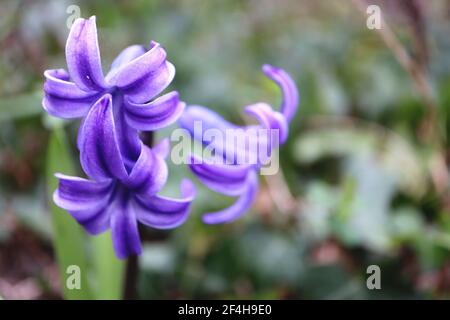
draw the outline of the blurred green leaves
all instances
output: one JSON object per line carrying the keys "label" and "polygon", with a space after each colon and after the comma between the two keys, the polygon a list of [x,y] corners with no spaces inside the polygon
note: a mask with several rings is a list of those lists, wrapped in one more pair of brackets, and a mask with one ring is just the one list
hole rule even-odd
{"label": "blurred green leaves", "polygon": [[[425,193],[429,178],[421,157],[407,140],[395,133],[374,124],[361,122],[355,123],[356,119],[339,120],[322,118],[313,128],[302,133],[295,143],[294,156],[299,163],[306,165],[322,160],[337,162],[340,176],[338,185],[334,187],[318,182],[307,194],[307,206],[304,217],[308,225],[315,224],[315,231],[322,224],[322,237],[334,234],[349,246],[363,245],[379,252],[389,251],[394,244],[395,232],[414,232],[405,225],[405,229],[392,229],[399,224],[390,213],[392,202],[398,191],[418,201]],[[410,220],[417,216],[417,212],[403,211],[411,214]],[[316,197],[321,196],[328,200],[324,201]],[[324,213],[318,216],[317,211]],[[319,219],[324,219],[321,223]]]}
{"label": "blurred green leaves", "polygon": [[[114,252],[109,231],[93,238],[88,236],[79,224],[64,210],[54,204],[51,196],[58,184],[54,174],[59,172],[70,175],[76,175],[66,136],[63,129],[59,128],[54,130],[51,134],[48,147],[47,162],[48,200],[52,216],[53,232],[53,243],[55,248],[64,295],[65,299],[120,299],[122,294],[124,262],[117,259]],[[68,289],[66,285],[67,269],[71,264],[79,267],[81,271],[81,289]]]}
{"label": "blurred green leaves", "polygon": [[42,91],[38,91],[34,92],[28,93],[23,94],[0,99],[0,121],[12,121],[16,119],[38,115],[42,113]]}
{"label": "blurred green leaves", "polygon": [[[57,129],[51,134],[49,142],[47,157],[47,170],[48,200],[52,217],[53,231],[53,242],[55,249],[58,263],[61,282],[65,299],[88,299],[93,297],[88,280],[88,258],[86,248],[87,238],[83,230],[71,216],[64,210],[58,207],[53,203],[52,196],[58,185],[57,178],[53,175],[57,172],[72,175],[75,173],[73,161],[68,146],[65,134],[62,129]],[[70,289],[66,286],[67,268],[72,265],[78,266],[81,271],[81,289]]]}
{"label": "blurred green leaves", "polygon": [[124,261],[117,259],[112,244],[110,230],[100,235],[91,238],[93,253],[92,257],[93,263],[93,274],[91,278],[93,284],[95,284],[94,289],[94,297],[97,299],[117,300],[122,298],[125,265]]}
{"label": "blurred green leaves", "polygon": [[380,126],[375,123],[365,122],[350,118],[341,119],[333,117],[321,117],[318,122],[324,122],[317,127],[302,133],[301,137],[297,139],[294,150],[294,157],[301,163],[312,163],[324,158],[342,159],[346,160],[353,159],[371,158],[375,160],[373,165],[378,166],[395,179],[402,191],[414,197],[419,198],[424,195],[427,185],[428,174],[424,165],[424,161],[413,145],[404,138],[396,133]]}

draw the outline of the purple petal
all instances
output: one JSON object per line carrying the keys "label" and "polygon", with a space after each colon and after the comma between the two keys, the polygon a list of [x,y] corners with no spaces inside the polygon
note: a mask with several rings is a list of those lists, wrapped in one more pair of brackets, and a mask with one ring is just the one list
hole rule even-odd
{"label": "purple petal", "polygon": [[141,103],[146,103],[159,94],[171,83],[175,75],[175,67],[171,63],[166,61],[154,71],[150,72],[137,80],[128,86],[122,89],[125,95],[125,98],[132,102]]}
{"label": "purple petal", "polygon": [[174,91],[160,97],[153,101],[145,104],[136,103],[129,101],[125,102],[126,108],[126,113],[125,115],[127,123],[135,129],[145,131],[154,131],[168,126],[176,121],[181,115],[185,107],[185,103],[179,100],[179,94]]}
{"label": "purple petal", "polygon": [[269,138],[273,134],[272,130],[277,130],[279,139],[281,144],[285,142],[288,136],[288,125],[285,116],[282,114],[273,110],[270,106],[265,103],[259,103],[250,105],[245,108],[245,111],[249,114],[253,115],[260,123],[262,127],[272,131],[268,134]]}
{"label": "purple petal", "polygon": [[[246,150],[239,149],[240,145],[227,138],[230,138],[229,134],[234,130],[240,130],[242,135],[244,133],[245,127],[237,126],[227,121],[217,113],[207,108],[200,106],[189,106],[183,113],[178,122],[179,126],[189,131],[190,134],[195,140],[199,141],[213,149],[216,155],[227,159],[234,162],[237,157],[237,154],[244,154]],[[213,137],[213,133],[221,134],[224,137]],[[205,135],[208,131],[212,135]]]}
{"label": "purple petal", "polygon": [[108,93],[96,102],[87,115],[79,131],[79,135],[78,142],[80,150],[80,161],[83,169],[92,179],[99,180],[117,177],[115,178],[123,179],[127,177],[126,169],[120,151],[116,134],[115,125],[113,116],[111,96]]}
{"label": "purple petal", "polygon": [[53,199],[56,205],[66,210],[91,234],[98,234],[109,228],[109,220],[107,210],[111,197],[112,190],[114,186],[112,180],[107,180],[99,182],[76,177],[68,176],[56,173],[56,177],[59,178],[59,185],[53,195]]}
{"label": "purple petal", "polygon": [[44,74],[46,81],[44,85],[44,92],[43,107],[49,114],[57,117],[66,119],[82,117],[86,115],[92,105],[99,97],[98,92],[86,91],[80,90],[74,83],[70,82],[68,73],[64,69],[46,70]]}
{"label": "purple petal", "polygon": [[106,205],[102,207],[93,208],[89,208],[81,210],[67,210],[70,215],[91,235],[97,235],[104,232],[109,229],[110,225],[110,216],[108,204],[104,204]]}
{"label": "purple petal", "polygon": [[146,50],[144,46],[140,45],[133,45],[124,49],[114,60],[111,65],[111,69],[109,73],[106,77],[106,79],[108,79],[115,70],[123,66],[146,53]]}
{"label": "purple petal", "polygon": [[279,68],[271,66],[267,64],[263,66],[263,71],[271,80],[275,81],[282,91],[283,99],[280,110],[283,113],[287,120],[287,123],[291,121],[296,112],[299,101],[299,94],[295,83],[291,77],[283,70]]}
{"label": "purple petal", "polygon": [[123,259],[131,255],[138,255],[142,252],[135,211],[133,209],[132,202],[127,193],[123,190],[118,190],[110,209],[111,219],[111,226],[113,246],[118,258]]}
{"label": "purple petal", "polygon": [[240,197],[234,204],[227,208],[223,210],[215,212],[210,213],[206,213],[203,217],[203,221],[208,224],[228,223],[234,221],[245,213],[251,206],[255,197],[258,187],[258,181],[257,176],[255,171],[251,171],[248,176],[245,190]]}
{"label": "purple petal", "polygon": [[69,74],[78,87],[85,91],[92,90],[100,90],[107,87],[105,82],[102,70],[99,48],[98,44],[96,23],[95,16],[88,19],[82,19],[80,18],[75,21],[70,31],[66,45],[66,57]]}
{"label": "purple petal", "polygon": [[59,180],[59,185],[54,194],[55,203],[62,208],[68,210],[80,210],[104,204],[107,200],[108,196],[111,191],[112,180],[104,180],[100,182],[61,174],[54,174]]}
{"label": "purple petal", "polygon": [[[189,131],[194,138],[199,141],[203,141],[203,135],[204,131],[211,129],[217,129],[224,133],[228,129],[235,129],[239,127],[227,121],[217,113],[207,108],[202,106],[194,105],[187,107],[178,121],[179,126]],[[200,124],[201,122],[201,131],[193,129]]]}
{"label": "purple petal", "polygon": [[129,169],[132,167],[138,158],[141,152],[141,142],[138,131],[134,128],[128,125],[125,116],[125,108],[123,98],[120,94],[113,97],[113,115],[115,123],[115,130],[120,150],[126,164],[126,168]]}
{"label": "purple petal", "polygon": [[174,228],[184,223],[188,216],[190,205],[195,196],[195,186],[188,180],[186,179],[181,182],[181,187],[182,199],[175,199],[157,195],[148,199],[143,199],[139,197],[135,198],[135,206],[138,220],[142,223],[149,226],[160,229],[167,229]]}
{"label": "purple petal", "polygon": [[170,143],[168,138],[166,138],[162,140],[152,148],[152,151],[157,154],[157,155],[163,159],[166,159],[170,151]]}
{"label": "purple petal", "polygon": [[[107,81],[112,85],[114,85],[120,88],[126,89],[132,86],[136,83],[154,73],[162,66],[166,60],[166,51],[156,42],[152,43],[152,48],[143,54],[136,56],[140,51],[136,48],[127,50],[119,60],[115,64],[121,63],[120,67],[111,70],[107,77]],[[126,58],[129,59],[133,54],[135,58],[124,63]]]}
{"label": "purple petal", "polygon": [[147,197],[152,196],[162,189],[167,180],[168,172],[167,166],[163,158],[146,146],[142,144],[141,153],[138,159],[132,168],[128,177],[121,182],[134,192],[133,193],[142,195]]}
{"label": "purple petal", "polygon": [[215,191],[226,195],[233,196],[240,195],[247,186],[248,173],[252,171],[251,166],[245,165],[231,165],[219,163],[212,163],[205,159],[203,160],[196,156],[191,156],[189,163],[189,167],[199,180],[209,188]]}

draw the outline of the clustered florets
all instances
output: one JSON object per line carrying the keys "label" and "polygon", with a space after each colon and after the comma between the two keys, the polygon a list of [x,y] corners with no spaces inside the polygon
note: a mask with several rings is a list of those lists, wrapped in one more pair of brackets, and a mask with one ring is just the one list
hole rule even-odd
{"label": "clustered florets", "polygon": [[[193,106],[186,108],[176,90],[157,97],[173,80],[176,68],[166,59],[166,52],[157,42],[151,42],[148,48],[138,45],[129,46],[117,56],[107,74],[103,74],[97,37],[95,17],[89,19],[77,19],[72,27],[66,45],[66,56],[68,71],[61,69],[44,71],[45,77],[43,107],[50,115],[66,119],[82,118],[77,142],[81,165],[89,179],[56,174],[59,179],[58,189],[54,193],[54,203],[68,211],[90,234],[98,234],[111,228],[114,249],[119,259],[142,252],[137,222],[156,228],[165,229],[177,227],[187,219],[191,203],[195,197],[195,188],[189,180],[185,179],[181,182],[181,199],[169,198],[158,194],[167,181],[168,171],[165,160],[171,147],[167,139],[150,148],[140,140],[140,131],[154,131],[178,122],[181,127],[188,130],[196,140],[205,142],[202,136],[194,136],[192,123],[203,120],[207,127],[215,127],[221,130],[236,127],[205,107]],[[230,151],[216,144],[215,149],[225,162],[190,161],[189,167],[202,183],[214,191],[239,198],[231,207],[218,212],[204,214],[205,223],[220,223],[232,221],[248,210],[254,200],[258,185],[257,173],[261,165],[259,160],[254,164],[243,164],[231,161],[239,151]],[[266,65],[262,70],[281,87],[283,94],[283,101],[280,112],[274,111],[268,104],[260,103],[248,106],[245,110],[260,122],[260,127],[279,132],[277,142],[268,137],[257,140],[256,144],[266,143],[270,149],[284,143],[288,135],[288,125],[295,114],[298,102],[298,94],[294,82],[283,70]],[[250,126],[240,128],[248,132]]]}

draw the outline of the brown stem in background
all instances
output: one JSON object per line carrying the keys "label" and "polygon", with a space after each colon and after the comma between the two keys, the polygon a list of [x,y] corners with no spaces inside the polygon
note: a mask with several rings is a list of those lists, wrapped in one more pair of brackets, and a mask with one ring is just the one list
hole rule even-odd
{"label": "brown stem in background", "polygon": [[290,191],[286,181],[283,173],[281,169],[274,175],[268,175],[264,176],[270,196],[278,210],[282,213],[287,214],[295,214],[299,210],[301,206],[300,201],[295,198]]}
{"label": "brown stem in background", "polygon": [[[434,122],[435,117],[436,105],[433,97],[431,88],[426,69],[419,64],[413,59],[411,57],[407,51],[400,42],[395,34],[389,25],[381,14],[382,27],[379,29],[375,29],[378,33],[386,45],[393,53],[399,63],[409,74],[416,89],[422,98],[428,109],[428,112],[434,116],[432,118]],[[365,14],[366,6],[364,0],[353,0],[356,6]]]}
{"label": "brown stem in background", "polygon": [[125,278],[124,285],[123,299],[126,300],[131,300],[136,299],[136,294],[137,290],[136,290],[138,274],[138,256],[134,255],[130,256],[129,256],[126,262]]}
{"label": "brown stem in background", "polygon": [[[442,193],[447,188],[448,174],[446,163],[445,151],[445,136],[441,134],[437,113],[438,108],[433,95],[427,68],[424,64],[426,60],[426,56],[422,53],[421,61],[414,60],[403,46],[382,15],[381,17],[382,25],[381,29],[375,29],[386,45],[392,52],[401,66],[408,72],[413,84],[421,98],[426,108],[426,113],[421,126],[423,133],[422,137],[428,144],[437,146],[437,152],[431,160],[429,164],[431,176],[434,186],[438,193]],[[363,0],[352,0],[357,8],[365,14],[366,12],[367,3]],[[410,9],[405,13],[413,18],[418,12],[412,12]],[[408,5],[417,4],[411,0]],[[423,40],[421,46],[427,45]],[[421,53],[417,54],[420,58]],[[420,9],[416,7],[416,11]]]}
{"label": "brown stem in background", "polygon": [[[137,283],[139,272],[139,261],[137,255],[133,255],[127,258],[124,282],[123,300],[130,300],[137,299]],[[141,135],[141,139],[144,144],[150,147],[153,145],[153,132],[143,132]],[[142,234],[142,228],[138,225],[139,234]]]}
{"label": "brown stem in background", "polygon": [[399,1],[398,4],[406,16],[411,33],[413,36],[413,43],[415,55],[418,64],[428,73],[429,51],[427,37],[426,15],[425,6],[423,0],[411,0],[409,1]]}

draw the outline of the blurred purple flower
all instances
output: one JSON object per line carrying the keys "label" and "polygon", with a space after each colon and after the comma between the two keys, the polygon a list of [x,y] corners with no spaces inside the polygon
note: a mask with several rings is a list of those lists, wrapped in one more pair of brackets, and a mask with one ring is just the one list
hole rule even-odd
{"label": "blurred purple flower", "polygon": [[[280,112],[275,111],[268,105],[264,103],[259,103],[247,106],[245,111],[255,117],[260,124],[258,125],[240,127],[230,123],[214,112],[204,107],[198,106],[189,106],[178,121],[180,127],[187,129],[193,138],[212,148],[216,154],[220,155],[222,163],[218,163],[216,158],[211,161],[190,155],[189,167],[202,183],[212,190],[225,195],[239,197],[235,203],[226,209],[217,212],[207,213],[202,217],[205,223],[213,224],[230,222],[238,218],[249,209],[255,197],[258,187],[257,173],[264,161],[258,153],[256,157],[257,161],[253,163],[243,164],[236,161],[240,153],[252,153],[248,148],[251,143],[244,146],[237,146],[234,141],[219,141],[215,139],[210,139],[204,134],[207,129],[217,129],[224,133],[225,140],[230,136],[225,135],[225,130],[241,130],[242,135],[248,135],[248,139],[258,139],[254,145],[258,145],[258,148],[267,147],[270,155],[272,149],[285,142],[288,136],[288,124],[295,115],[299,99],[298,91],[294,82],[284,70],[268,65],[263,65],[263,71],[268,77],[277,83],[281,90],[283,95]],[[269,129],[268,132],[277,132],[278,141],[272,141],[274,136],[259,136],[251,135],[251,131],[256,128],[262,128]],[[196,121],[202,124],[201,131],[195,130]]]}
{"label": "blurred purple flower", "polygon": [[60,207],[67,210],[90,234],[98,234],[111,228],[113,244],[118,258],[124,258],[131,254],[141,254],[141,247],[137,222],[159,229],[175,228],[185,221],[195,193],[192,183],[185,179],[181,184],[181,200],[156,195],[166,183],[168,172],[165,160],[169,150],[169,142],[165,140],[151,149],[143,144],[139,137],[139,130],[152,131],[165,127],[176,121],[186,106],[179,99],[178,93],[174,91],[148,102],[170,85],[175,73],[175,67],[166,60],[166,51],[153,41],[148,50],[138,45],[128,47],[114,60],[107,75],[103,76],[98,45],[95,16],[87,20],[77,19],[71,29],[66,46],[68,72],[62,69],[45,71],[45,77],[43,106],[48,113],[54,116],[67,119],[84,117],[79,130],[77,144],[80,151],[80,161],[83,169],[90,179],[55,174],[59,179],[59,187],[54,193],[54,202]]}

